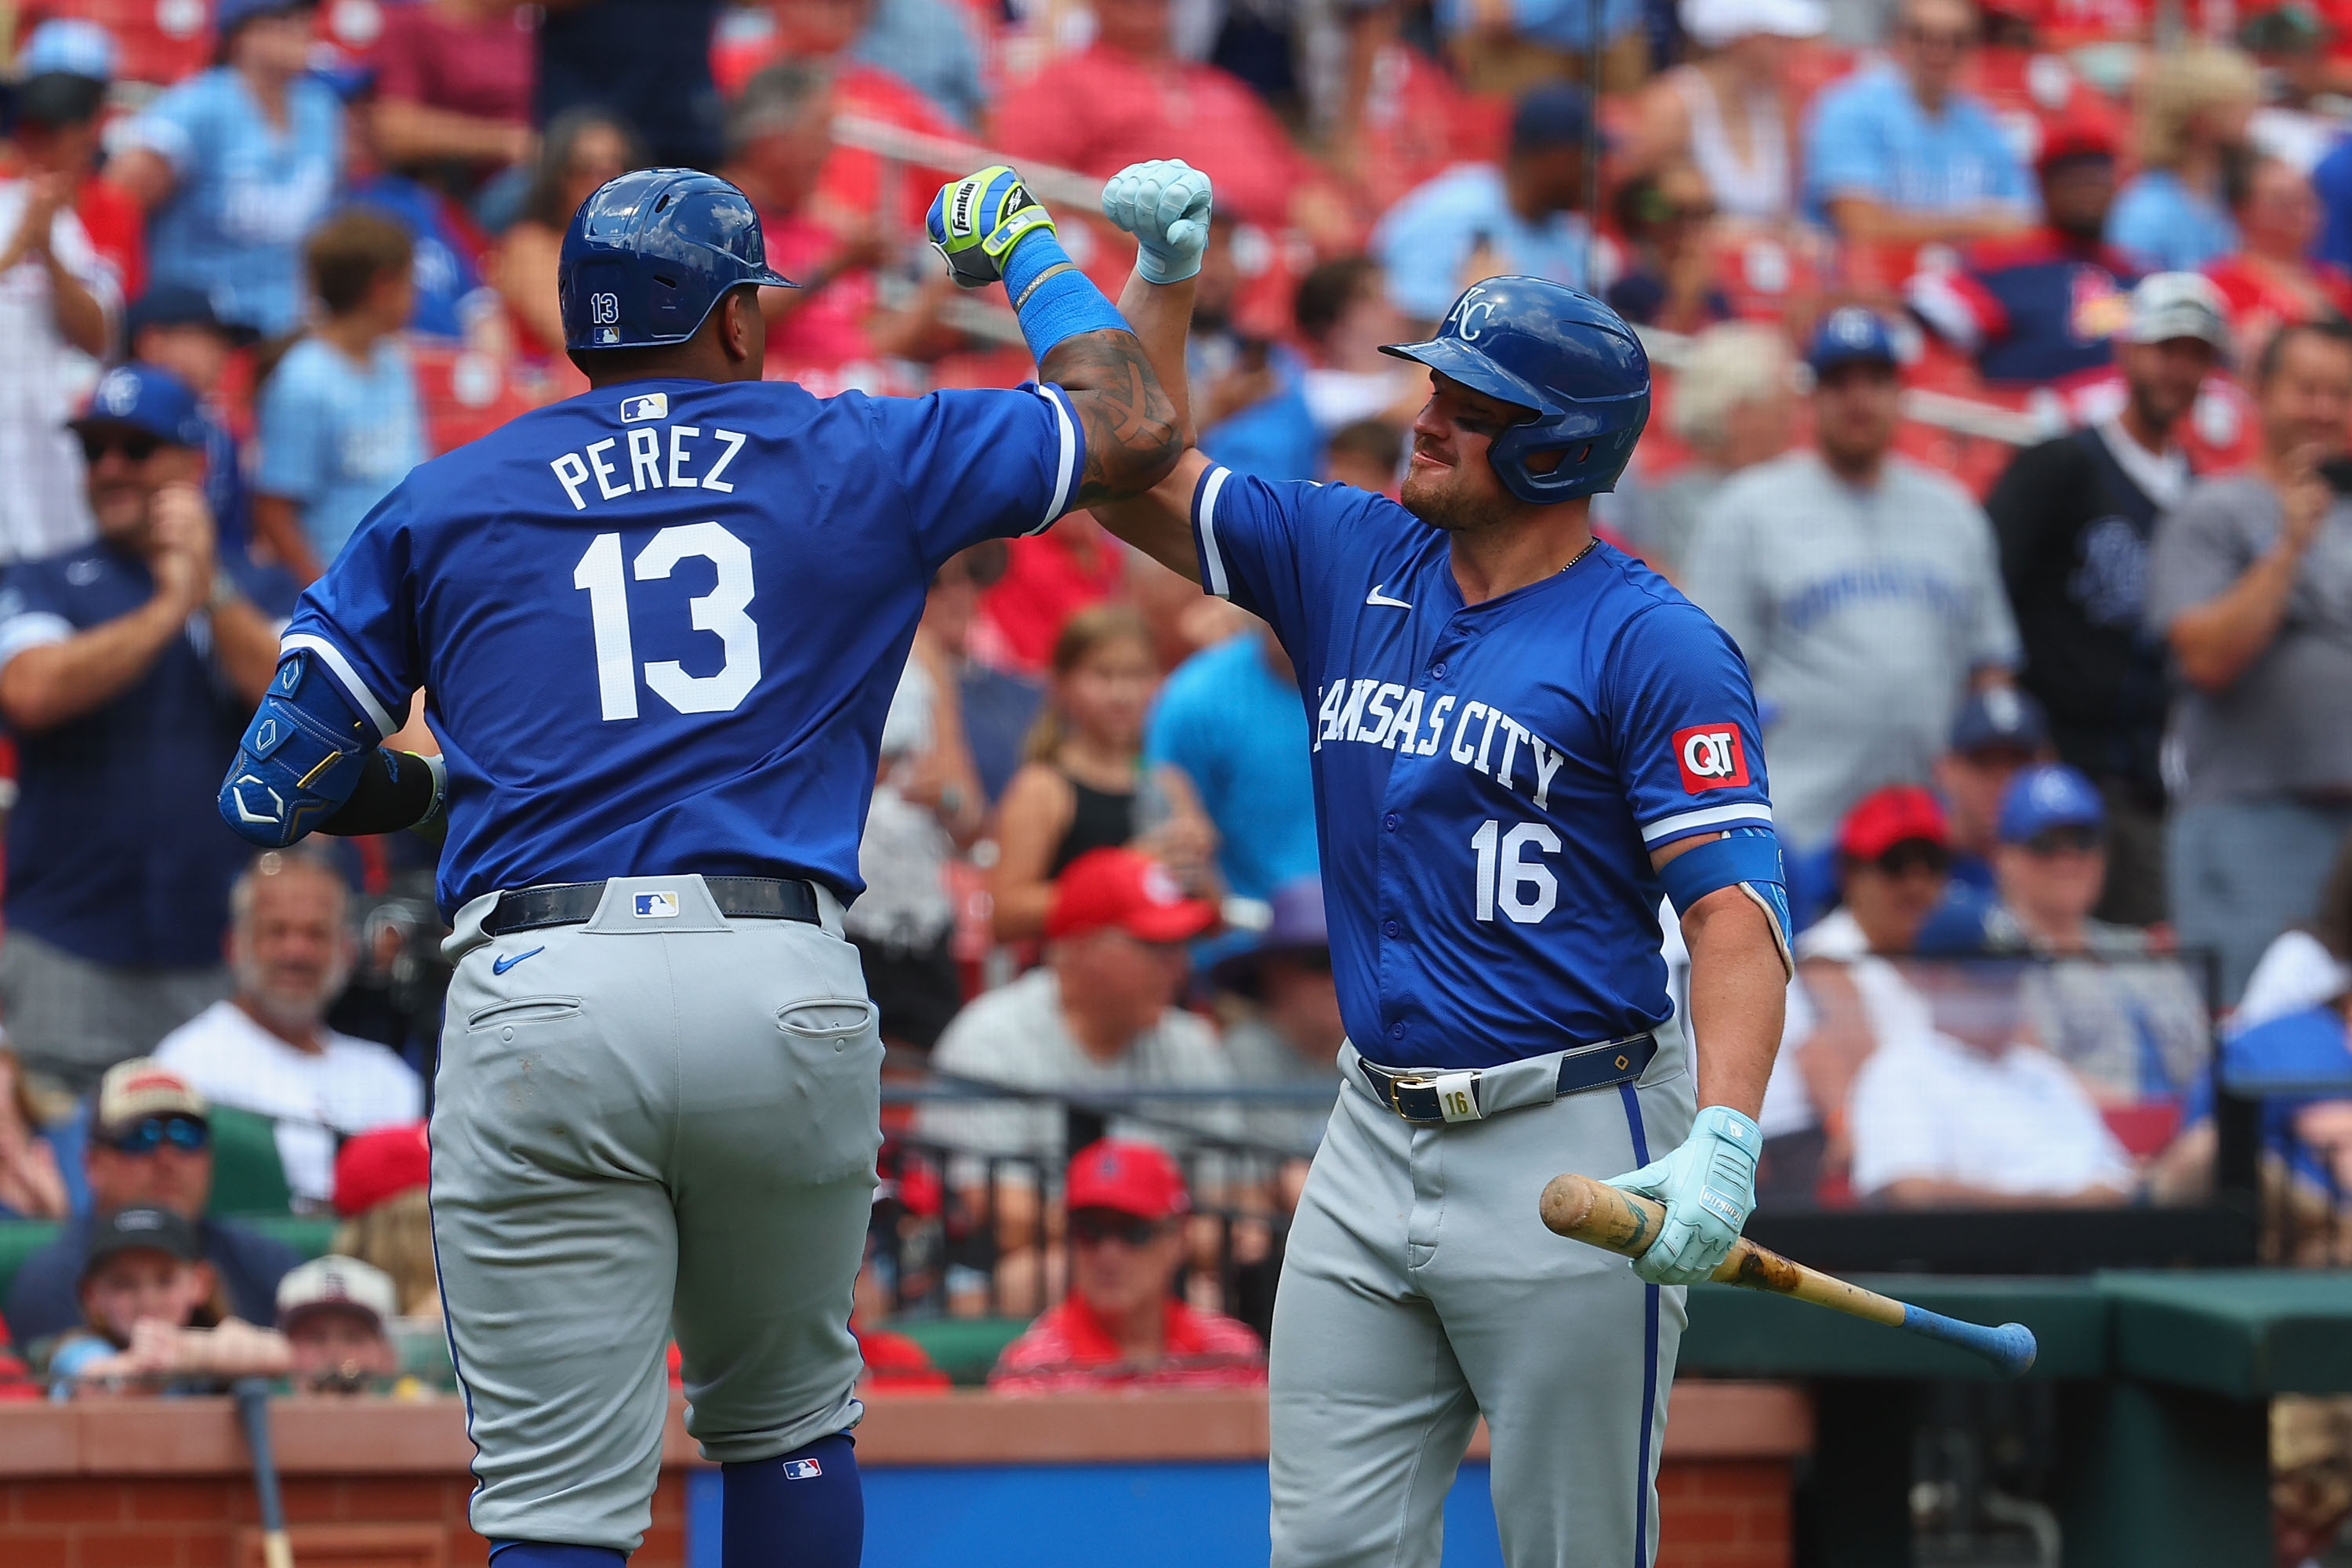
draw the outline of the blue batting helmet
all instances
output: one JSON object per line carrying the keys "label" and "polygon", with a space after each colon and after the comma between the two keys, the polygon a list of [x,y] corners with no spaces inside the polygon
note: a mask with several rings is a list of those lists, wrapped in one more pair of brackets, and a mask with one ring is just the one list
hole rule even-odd
{"label": "blue batting helmet", "polygon": [[[1562,285],[1528,277],[1503,277],[1475,284],[1455,301],[1433,340],[1383,347],[1382,353],[1419,363],[1485,395],[1528,409],[1531,415],[1493,440],[1489,461],[1510,493],[1528,504],[1543,504],[1612,489],[1647,423],[1652,383],[1646,354],[1632,328],[1602,301]],[[1554,451],[1564,455],[1550,473],[1538,473],[1527,459]]]}
{"label": "blue batting helmet", "polygon": [[576,211],[562,246],[558,276],[560,306],[568,350],[641,347],[681,342],[694,337],[713,307],[730,289],[747,284],[790,287],[792,282],[768,266],[760,220],[749,199],[734,184],[710,174],[681,168],[654,168],[625,174],[600,187]]}

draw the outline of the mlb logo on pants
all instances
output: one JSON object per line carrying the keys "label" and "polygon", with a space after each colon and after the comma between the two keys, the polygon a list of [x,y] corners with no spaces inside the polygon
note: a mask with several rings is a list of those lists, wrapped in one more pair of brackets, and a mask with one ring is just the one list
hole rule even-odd
{"label": "mlb logo on pants", "polygon": [[782,1467],[783,1478],[788,1480],[800,1480],[821,1478],[822,1472],[819,1461],[813,1458],[786,1459]]}
{"label": "mlb logo on pants", "polygon": [[675,918],[680,913],[677,894],[670,891],[640,892],[634,896],[634,913],[636,918]]}

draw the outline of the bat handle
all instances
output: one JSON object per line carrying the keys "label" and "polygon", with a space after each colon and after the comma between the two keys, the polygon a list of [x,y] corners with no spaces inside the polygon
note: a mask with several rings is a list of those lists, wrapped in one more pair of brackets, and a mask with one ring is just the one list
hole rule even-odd
{"label": "bat handle", "polygon": [[286,1526],[279,1477],[271,1445],[268,1384],[257,1376],[237,1379],[232,1388],[248,1447],[263,1531],[262,1544],[266,1568],[292,1568],[293,1559]]}
{"label": "bat handle", "polygon": [[1904,1306],[1904,1327],[1930,1338],[1940,1340],[1978,1354],[2010,1376],[2021,1375],[2034,1363],[2039,1345],[2031,1329],[2013,1321],[1993,1327],[1960,1321],[1906,1302]]}

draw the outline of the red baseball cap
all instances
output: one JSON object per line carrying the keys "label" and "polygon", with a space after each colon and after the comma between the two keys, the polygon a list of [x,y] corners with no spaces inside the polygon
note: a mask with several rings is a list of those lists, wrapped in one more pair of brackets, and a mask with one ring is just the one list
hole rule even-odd
{"label": "red baseball cap", "polygon": [[2046,172],[2053,164],[2072,159],[2099,157],[2113,159],[2118,154],[2118,143],[2112,131],[2106,125],[2089,118],[2073,117],[2044,127],[2036,163],[2037,171]]}
{"label": "red baseball cap", "polygon": [[1074,1155],[1067,1169],[1065,1200],[1066,1211],[1092,1208],[1108,1209],[1153,1222],[1188,1212],[1191,1207],[1183,1175],[1170,1154],[1153,1144],[1105,1139],[1089,1145]]}
{"label": "red baseball cap", "polygon": [[1045,936],[1055,939],[1086,934],[1114,927],[1144,942],[1181,942],[1201,934],[1218,922],[1218,910],[1210,901],[1188,897],[1163,867],[1145,855],[1121,847],[1092,849],[1071,863],[1056,881],[1054,901],[1046,919]]}
{"label": "red baseball cap", "polygon": [[337,1154],[334,1169],[333,1207],[339,1215],[349,1218],[407,1191],[429,1184],[429,1152],[425,1122],[419,1121],[366,1131],[345,1142]]}
{"label": "red baseball cap", "polygon": [[1942,847],[1949,847],[1944,809],[1934,795],[1919,785],[1904,784],[1885,786],[1864,797],[1847,815],[1839,833],[1838,848],[1849,860],[1874,861],[1901,842],[1922,839]]}

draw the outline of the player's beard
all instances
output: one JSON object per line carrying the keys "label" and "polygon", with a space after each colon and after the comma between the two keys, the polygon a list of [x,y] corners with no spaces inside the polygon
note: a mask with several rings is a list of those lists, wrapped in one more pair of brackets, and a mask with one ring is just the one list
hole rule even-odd
{"label": "player's beard", "polygon": [[1425,524],[1449,533],[1471,532],[1492,527],[1501,520],[1490,499],[1470,494],[1459,465],[1434,470],[1424,468],[1409,468],[1400,491],[1401,504]]}

